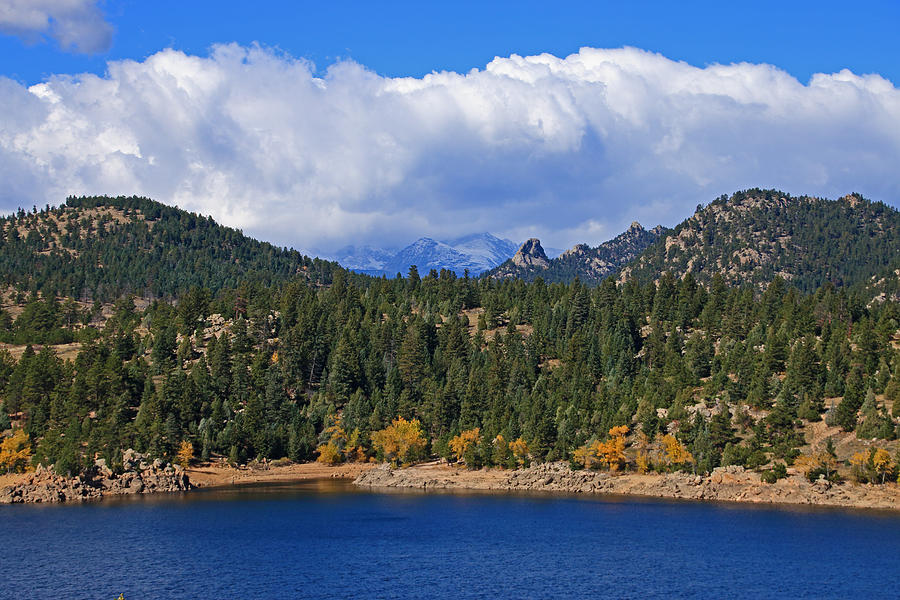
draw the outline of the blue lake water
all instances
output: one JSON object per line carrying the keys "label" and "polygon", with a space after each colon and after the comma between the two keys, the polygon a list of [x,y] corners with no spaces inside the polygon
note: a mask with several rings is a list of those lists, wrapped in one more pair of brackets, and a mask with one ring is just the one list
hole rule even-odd
{"label": "blue lake water", "polygon": [[162,598],[612,598],[898,598],[900,563],[900,513],[758,507],[724,504],[636,500],[616,498],[499,494],[375,493],[358,490],[343,482],[319,481],[300,484],[232,489],[64,506],[1,506],[0,514],[3,548],[0,557],[0,598],[91,598],[114,600],[122,592],[127,600]]}

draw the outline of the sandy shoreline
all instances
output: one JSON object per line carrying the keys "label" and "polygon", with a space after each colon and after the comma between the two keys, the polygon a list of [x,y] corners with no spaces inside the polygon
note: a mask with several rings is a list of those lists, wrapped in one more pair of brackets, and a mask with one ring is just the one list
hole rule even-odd
{"label": "sandy shoreline", "polygon": [[882,510],[900,510],[900,486],[894,482],[883,485],[832,484],[822,481],[813,484],[798,474],[771,484],[761,482],[759,474],[736,467],[717,468],[708,477],[681,473],[655,474],[622,473],[618,474],[584,470],[572,471],[566,463],[546,463],[529,468],[512,471],[493,469],[469,471],[464,468],[437,464],[420,465],[403,469],[391,469],[385,465],[369,470],[355,480],[356,485],[373,489],[400,488],[424,490],[464,490],[527,491],[716,501],[779,505],[809,505]]}
{"label": "sandy shoreline", "polygon": [[190,468],[186,472],[193,487],[202,489],[216,487],[236,486],[270,482],[287,482],[329,478],[353,480],[377,465],[370,463],[349,463],[333,466],[329,466],[313,462],[276,466],[270,465],[266,468],[241,467],[237,468],[222,464],[202,465]]}

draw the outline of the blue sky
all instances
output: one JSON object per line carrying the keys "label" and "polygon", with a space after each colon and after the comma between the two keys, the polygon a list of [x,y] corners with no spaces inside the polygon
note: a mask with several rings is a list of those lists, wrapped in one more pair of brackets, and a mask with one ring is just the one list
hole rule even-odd
{"label": "blue sky", "polygon": [[142,59],[169,46],[191,54],[205,55],[212,44],[234,42],[244,45],[257,42],[325,66],[338,59],[351,58],[384,76],[420,76],[435,70],[465,71],[482,67],[495,56],[540,54],[545,51],[563,57],[585,46],[604,48],[634,46],[699,66],[711,63],[762,62],[776,65],[805,82],[813,73],[838,71],[846,67],[856,73],[879,73],[896,83],[900,77],[900,2],[813,2],[629,1],[565,2],[527,1],[512,3],[468,2],[319,2],[273,1],[254,3],[201,0],[183,1],[108,0],[98,5],[114,30],[111,48],[88,55],[63,51],[54,43],[25,43],[13,36],[0,36],[0,73],[31,84],[55,73],[105,72],[107,60]]}
{"label": "blue sky", "polygon": [[754,185],[833,197],[854,191],[898,206],[900,147],[900,91],[900,2],[863,2],[600,2],[434,3],[412,2],[248,3],[193,1],[0,0],[0,210],[61,201],[69,193],[138,193],[208,214],[260,237],[306,249],[332,249],[353,242],[397,247],[423,234],[443,239],[486,229],[516,240],[535,235],[560,248],[610,239],[634,220],[672,225],[718,195]]}

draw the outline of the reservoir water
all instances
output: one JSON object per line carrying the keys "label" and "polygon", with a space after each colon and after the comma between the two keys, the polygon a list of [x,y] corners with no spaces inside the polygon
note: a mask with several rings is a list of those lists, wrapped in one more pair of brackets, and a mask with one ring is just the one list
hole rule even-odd
{"label": "reservoir water", "polygon": [[144,600],[158,598],[608,598],[897,598],[900,566],[900,513],[769,507],[593,497],[498,494],[378,493],[361,491],[344,482],[318,481],[297,484],[221,490],[64,506],[0,506],[1,555],[0,598],[74,598]]}

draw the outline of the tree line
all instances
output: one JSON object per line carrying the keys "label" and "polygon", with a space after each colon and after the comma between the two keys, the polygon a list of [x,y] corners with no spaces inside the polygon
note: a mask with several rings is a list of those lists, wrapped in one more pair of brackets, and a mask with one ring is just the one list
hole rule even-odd
{"label": "tree line", "polygon": [[[53,327],[73,334],[90,327],[94,334],[77,333],[83,346],[76,359],[63,362],[49,346],[27,348],[18,360],[0,351],[0,410],[28,435],[34,462],[53,464],[59,473],[76,473],[101,455],[115,468],[125,447],[171,459],[188,442],[201,459],[222,456],[237,464],[258,458],[327,461],[382,459],[398,462],[438,455],[474,466],[563,459],[588,467],[684,469],[703,473],[726,463],[761,469],[798,460],[803,424],[821,419],[866,438],[896,439],[900,391],[900,357],[894,337],[900,326],[900,308],[896,302],[870,303],[829,283],[806,295],[777,276],[766,289],[728,286],[719,275],[703,286],[690,274],[649,283],[605,281],[593,289],[576,280],[568,284],[467,278],[433,270],[422,278],[413,267],[406,278],[359,280],[341,270],[332,271],[329,286],[316,286],[299,276],[277,285],[251,280],[231,288],[190,287],[175,303],[158,300],[139,311],[130,297],[119,298],[103,326],[55,320]],[[56,301],[32,297],[32,313],[66,314],[66,310],[38,306]],[[626,431],[633,453],[622,459]]]}

